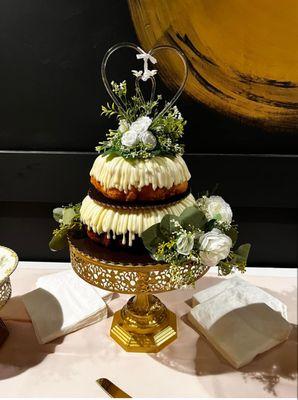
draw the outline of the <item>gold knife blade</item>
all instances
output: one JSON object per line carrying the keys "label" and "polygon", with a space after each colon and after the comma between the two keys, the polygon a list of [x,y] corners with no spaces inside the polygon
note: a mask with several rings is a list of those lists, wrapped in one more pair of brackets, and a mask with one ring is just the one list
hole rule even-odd
{"label": "gold knife blade", "polygon": [[123,391],[112,382],[106,378],[101,378],[96,381],[108,395],[113,398],[132,398],[128,394]]}

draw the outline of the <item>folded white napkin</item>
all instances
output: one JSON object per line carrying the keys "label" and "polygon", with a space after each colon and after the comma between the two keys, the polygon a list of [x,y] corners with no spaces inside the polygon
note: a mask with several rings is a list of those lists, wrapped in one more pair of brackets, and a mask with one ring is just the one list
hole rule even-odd
{"label": "folded white napkin", "polygon": [[[291,326],[281,314],[284,312],[284,308],[275,310],[268,305],[268,294],[264,295],[263,300],[260,292],[256,291],[256,287],[252,285],[240,284],[236,284],[230,283],[225,283],[225,289],[213,287],[201,292],[202,296],[196,295],[196,299],[205,300],[193,308],[188,315],[189,320],[207,339],[235,368],[239,368],[247,364],[254,359],[255,356],[273,347],[287,339],[291,330]],[[257,292],[257,302],[253,295]],[[209,290],[210,299],[206,290]],[[217,290],[218,294],[213,295]],[[222,283],[216,286],[224,285]]]}
{"label": "folded white napkin", "polygon": [[22,296],[23,301],[32,321],[33,325],[38,341],[42,344],[47,343],[59,337],[99,321],[107,316],[107,308],[103,298],[109,299],[111,295],[109,292],[96,288],[80,279],[72,270],[68,270],[39,278],[37,282],[37,289],[30,292]]}
{"label": "folded white napkin", "polygon": [[192,303],[193,307],[208,300],[221,293],[227,290],[230,290],[237,287],[242,288],[243,292],[245,291],[245,296],[241,296],[242,305],[247,304],[264,303],[274,310],[281,313],[281,315],[287,320],[287,306],[278,299],[256,286],[247,282],[243,279],[235,275],[234,277],[226,279],[219,283],[199,292],[195,293],[192,297]]}
{"label": "folded white napkin", "polygon": [[86,290],[86,287],[93,289],[93,291],[107,303],[112,299],[113,293],[109,291],[102,289],[96,287],[86,282],[80,278],[71,268],[70,270],[66,270],[56,273],[43,276],[39,278],[36,283],[36,287],[44,289],[48,291],[55,290],[55,288],[63,282],[64,282],[68,285],[74,286],[80,288],[78,289]]}

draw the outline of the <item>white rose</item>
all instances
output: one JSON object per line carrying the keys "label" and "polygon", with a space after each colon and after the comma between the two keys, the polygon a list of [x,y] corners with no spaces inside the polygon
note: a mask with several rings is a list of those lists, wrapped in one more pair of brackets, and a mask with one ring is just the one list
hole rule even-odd
{"label": "white rose", "polygon": [[128,131],[129,127],[129,126],[128,122],[124,119],[120,119],[118,129],[119,132],[123,133],[127,131]]}
{"label": "white rose", "polygon": [[131,124],[130,129],[131,130],[139,134],[147,131],[152,122],[152,119],[147,116],[142,116],[144,117],[139,117],[136,121]]}
{"label": "white rose", "polygon": [[144,144],[152,149],[154,149],[156,146],[157,141],[154,135],[149,131],[146,131],[139,134],[140,141],[141,140],[143,143]]}
{"label": "white rose", "polygon": [[220,261],[225,259],[228,255],[232,246],[232,242],[231,238],[224,234],[218,229],[215,228],[211,231],[206,233],[201,236],[199,240],[200,248],[200,256],[202,264],[208,266],[216,266]]}
{"label": "white rose", "polygon": [[185,233],[187,232],[183,233],[182,233],[177,240],[177,245],[176,245],[178,253],[184,255],[189,255],[193,248],[194,244],[194,235],[189,233]]}
{"label": "white rose", "polygon": [[231,208],[229,204],[225,202],[223,198],[219,196],[210,196],[205,199],[204,204],[205,212],[206,216],[209,220],[211,219],[215,219],[219,221],[220,222],[224,222],[229,224],[232,222],[232,218],[233,216]]}
{"label": "white rose", "polygon": [[121,140],[122,145],[123,145],[127,147],[131,147],[135,145],[139,142],[139,137],[137,132],[129,130],[122,135]]}

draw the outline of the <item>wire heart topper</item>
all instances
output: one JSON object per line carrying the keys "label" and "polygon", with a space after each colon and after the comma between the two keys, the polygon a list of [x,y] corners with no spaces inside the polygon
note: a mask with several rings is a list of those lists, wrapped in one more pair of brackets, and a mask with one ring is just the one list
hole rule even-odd
{"label": "wire heart topper", "polygon": [[151,80],[151,88],[150,101],[153,101],[155,96],[156,84],[155,76],[158,72],[157,69],[149,69],[149,63],[156,65],[157,61],[154,55],[163,50],[170,50],[176,53],[182,61],[184,69],[183,79],[176,93],[172,98],[152,121],[153,122],[167,112],[175,103],[181,94],[185,86],[188,74],[188,66],[184,54],[176,47],[168,45],[163,45],[152,48],[148,53],[135,44],[127,42],[123,42],[113,46],[106,52],[101,65],[101,73],[103,82],[106,89],[113,101],[118,107],[119,109],[124,111],[125,107],[124,103],[115,95],[107,78],[106,71],[107,63],[111,55],[118,50],[122,48],[133,48],[137,53],[136,58],[139,60],[143,60],[143,70],[132,70],[133,75],[136,77],[136,89],[140,94],[142,93],[140,88],[139,81],[141,80],[144,82]]}

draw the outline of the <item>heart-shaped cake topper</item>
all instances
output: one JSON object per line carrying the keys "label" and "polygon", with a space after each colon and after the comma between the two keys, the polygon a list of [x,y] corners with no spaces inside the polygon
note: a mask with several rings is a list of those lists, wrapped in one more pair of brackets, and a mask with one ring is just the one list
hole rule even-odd
{"label": "heart-shaped cake topper", "polygon": [[143,61],[143,70],[134,70],[132,71],[136,78],[136,89],[139,93],[139,95],[143,96],[140,88],[140,80],[144,81],[151,80],[151,90],[150,101],[153,101],[155,94],[156,84],[155,77],[157,69],[149,70],[149,63],[156,65],[157,61],[154,55],[163,50],[170,50],[175,52],[179,56],[183,63],[184,71],[183,79],[177,91],[173,97],[165,106],[154,119],[153,121],[160,117],[164,114],[172,107],[179,97],[184,89],[188,74],[188,66],[184,54],[176,47],[168,45],[163,45],[152,48],[148,53],[135,44],[128,42],[123,42],[113,46],[108,50],[103,59],[101,66],[101,74],[104,85],[108,93],[119,109],[124,111],[124,103],[114,94],[111,86],[107,78],[106,69],[108,60],[113,53],[122,48],[133,48],[137,53],[136,58]]}

